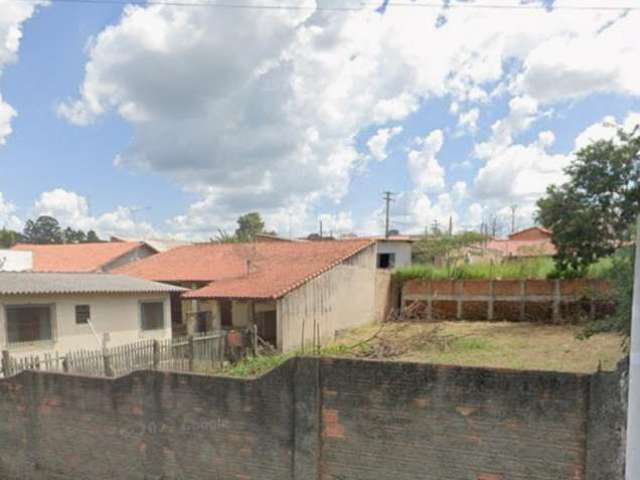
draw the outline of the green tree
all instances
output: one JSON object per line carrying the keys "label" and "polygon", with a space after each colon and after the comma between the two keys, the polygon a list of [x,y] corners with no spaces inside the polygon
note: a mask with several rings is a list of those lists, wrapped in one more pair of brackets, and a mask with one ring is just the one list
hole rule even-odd
{"label": "green tree", "polygon": [[574,160],[565,170],[569,180],[560,186],[553,185],[548,188],[545,196],[538,201],[537,219],[540,224],[553,231],[553,240],[558,252],[555,258],[558,273],[568,276],[583,274],[587,267],[603,257],[609,256],[632,238],[634,220],[640,211],[640,130],[637,126],[632,132],[618,131],[615,139],[597,141],[578,151]]}
{"label": "green tree", "polygon": [[86,234],[85,238],[84,243],[98,243],[103,241],[98,237],[98,236],[94,230],[89,230]]}
{"label": "green tree", "polygon": [[23,233],[26,242],[36,244],[59,244],[64,243],[64,238],[62,230],[57,220],[50,216],[40,216],[35,221],[29,220],[26,222]]}
{"label": "green tree", "polygon": [[68,226],[63,232],[64,242],[67,243],[82,243],[86,242],[86,235],[84,231],[80,230],[75,230]]}
{"label": "green tree", "polygon": [[15,231],[4,228],[0,231],[0,248],[10,248],[21,240],[21,235]]}
{"label": "green tree", "polygon": [[239,241],[245,242],[252,241],[256,235],[264,232],[265,225],[259,213],[257,212],[251,212],[239,217],[237,221],[238,227],[235,232],[235,235]]}
{"label": "green tree", "polygon": [[464,232],[449,236],[440,234],[426,235],[414,244],[413,251],[414,260],[419,263],[434,263],[436,259],[455,255],[457,251],[467,246],[479,243],[485,240],[486,236],[479,233],[478,232]]}

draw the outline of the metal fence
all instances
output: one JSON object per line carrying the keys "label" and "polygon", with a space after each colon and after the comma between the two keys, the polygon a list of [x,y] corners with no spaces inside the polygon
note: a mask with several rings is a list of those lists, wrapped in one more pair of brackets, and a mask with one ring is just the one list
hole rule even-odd
{"label": "metal fence", "polygon": [[62,355],[58,353],[46,353],[38,355],[14,357],[7,349],[2,352],[2,373],[5,378],[26,370],[36,370],[113,377],[136,370],[145,369],[207,373],[221,368],[227,361],[234,362],[249,354],[255,354],[255,343],[257,339],[255,327],[243,330],[207,332],[164,340],[145,340],[100,350],[77,350]]}

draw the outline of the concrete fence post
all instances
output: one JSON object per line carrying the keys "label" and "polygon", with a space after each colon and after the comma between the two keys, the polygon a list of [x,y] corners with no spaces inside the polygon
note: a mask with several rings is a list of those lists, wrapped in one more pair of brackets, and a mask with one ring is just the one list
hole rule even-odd
{"label": "concrete fence post", "polygon": [[8,350],[3,350],[2,353],[2,371],[4,375],[5,379],[6,378],[10,376],[12,372],[11,365],[11,359],[10,354]]}
{"label": "concrete fence post", "polygon": [[158,369],[160,361],[160,348],[159,341],[154,339],[153,344],[153,367],[154,369]]}
{"label": "concrete fence post", "polygon": [[188,368],[191,373],[194,369],[194,339],[192,335],[188,335]]}
{"label": "concrete fence post", "polygon": [[495,290],[495,281],[496,280],[493,279],[489,280],[489,298],[487,304],[488,302],[487,320],[492,321],[494,318],[494,312]]}
{"label": "concrete fence post", "polygon": [[526,313],[527,289],[526,280],[520,280],[520,292],[521,296],[520,315],[520,321],[524,322],[525,320],[526,322]]}
{"label": "concrete fence post", "polygon": [[104,370],[105,376],[110,377],[114,376],[114,373],[112,367],[111,360],[111,356],[108,351],[107,349],[103,349],[103,360]]}
{"label": "concrete fence post", "polygon": [[560,323],[562,319],[561,318],[561,313],[560,309],[561,303],[561,285],[559,279],[553,280],[554,284],[553,292],[552,313],[552,318],[554,323]]}

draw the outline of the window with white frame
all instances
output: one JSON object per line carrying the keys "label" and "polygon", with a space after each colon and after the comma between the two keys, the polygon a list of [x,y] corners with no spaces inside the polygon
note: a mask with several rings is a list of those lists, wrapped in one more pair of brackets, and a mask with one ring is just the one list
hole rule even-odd
{"label": "window with white frame", "polygon": [[7,338],[9,344],[25,343],[41,341],[49,341],[53,340],[53,317],[51,305],[22,305],[18,306],[9,306],[5,307],[7,326]]}
{"label": "window with white frame", "polygon": [[148,302],[141,302],[141,330],[158,330],[164,328],[164,302],[160,301],[152,301]]}

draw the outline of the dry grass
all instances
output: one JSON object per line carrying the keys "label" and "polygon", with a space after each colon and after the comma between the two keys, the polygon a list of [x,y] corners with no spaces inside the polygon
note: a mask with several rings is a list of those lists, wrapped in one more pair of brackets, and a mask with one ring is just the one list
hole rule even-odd
{"label": "dry grass", "polygon": [[[583,327],[571,326],[547,326],[524,323],[489,322],[441,322],[428,324],[404,323],[390,323],[383,326],[374,325],[358,328],[346,333],[330,350],[339,351],[341,356],[366,356],[376,358],[377,349],[384,351],[384,360],[391,360],[434,363],[454,365],[589,373],[597,370],[599,364],[603,370],[613,370],[624,355],[621,346],[621,337],[612,333],[598,334],[586,340],[579,340],[575,337]],[[366,340],[371,340],[351,350],[345,347],[355,345]],[[432,341],[435,335],[440,341]]]}

